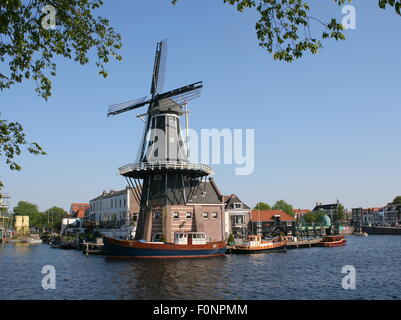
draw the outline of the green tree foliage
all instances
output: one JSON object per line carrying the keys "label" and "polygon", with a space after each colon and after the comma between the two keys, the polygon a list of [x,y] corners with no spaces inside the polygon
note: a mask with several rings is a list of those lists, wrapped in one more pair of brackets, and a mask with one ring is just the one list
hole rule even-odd
{"label": "green tree foliage", "polygon": [[5,159],[5,163],[8,165],[11,170],[20,170],[21,168],[14,160],[15,156],[19,156],[22,151],[22,147],[26,147],[29,153],[36,155],[42,155],[46,154],[40,146],[35,142],[28,142],[26,139],[25,134],[21,125],[17,122],[9,122],[5,120],[0,119],[0,157]]}
{"label": "green tree foliage", "polygon": [[68,213],[63,209],[59,207],[54,206],[44,212],[44,216],[46,220],[46,228],[49,230],[60,231],[61,227],[62,219],[68,215]]}
{"label": "green tree foliage", "polygon": [[344,206],[341,204],[339,204],[335,213],[333,217],[335,222],[340,222],[346,220],[346,214]]}
{"label": "green tree foliage", "polygon": [[[75,61],[83,65],[89,63],[89,55],[92,49],[97,53],[96,65],[103,78],[108,76],[105,65],[112,58],[118,60],[122,59],[118,52],[122,45],[120,34],[116,33],[106,18],[95,16],[94,11],[104,4],[102,0],[58,0],[54,1],[42,0],[23,1],[19,0],[2,0],[0,4],[0,91],[10,88],[16,84],[31,79],[35,81],[37,94],[46,100],[51,96],[51,82],[50,77],[56,76],[56,60],[57,56]],[[20,170],[21,168],[13,159],[21,153],[21,147],[26,146],[29,152],[33,154],[45,154],[41,147],[35,142],[27,142],[21,125],[17,122],[9,122],[0,119],[0,157],[4,158],[10,169]],[[43,10],[48,5],[52,5],[56,10],[55,28],[44,28],[41,22],[46,21],[49,11]]]}
{"label": "green tree foliage", "polygon": [[235,245],[235,239],[233,234],[231,232],[227,240],[227,244],[230,245]]}
{"label": "green tree foliage", "polygon": [[320,224],[324,223],[324,218],[325,214],[324,212],[319,210],[320,211],[312,211],[307,213],[303,216],[303,220],[307,223],[312,224],[310,223]]}
{"label": "green tree foliage", "polygon": [[294,217],[295,215],[292,205],[291,205],[287,203],[283,200],[280,200],[276,202],[272,208],[274,210],[281,210],[285,212],[291,216]]}
{"label": "green tree foliage", "polygon": [[[322,21],[321,19],[311,16],[310,11],[314,1],[306,0],[222,0],[226,3],[235,6],[238,11],[242,12],[247,9],[256,9],[259,19],[255,24],[256,34],[259,41],[259,46],[263,48],[268,52],[273,55],[274,59],[290,62],[302,57],[305,52],[309,52],[316,55],[323,46],[322,41],[326,39],[345,40],[342,24],[333,18],[328,21]],[[384,9],[387,4],[395,8],[396,12],[400,14],[400,6],[401,0],[379,0],[379,6]],[[339,5],[353,2],[350,0],[330,0]],[[179,0],[172,0],[172,4],[176,4]]]}
{"label": "green tree foliage", "polygon": [[379,0],[379,4],[380,8],[385,9],[387,5],[394,7],[395,11],[400,15],[401,15],[401,1],[399,0]]}
{"label": "green tree foliage", "polygon": [[324,218],[325,214],[324,212],[319,210],[319,211],[314,212],[314,214],[316,218],[316,223],[319,223],[320,224],[324,222]]}
{"label": "green tree foliage", "polygon": [[[37,85],[35,91],[46,100],[51,94],[51,81],[48,77],[56,75],[56,68],[55,57],[59,56],[73,60],[83,65],[89,62],[88,52],[95,48],[98,58],[95,64],[99,69],[100,76],[107,77],[107,73],[104,66],[112,57],[121,61],[121,57],[117,52],[121,47],[121,36],[109,26],[109,22],[106,18],[94,16],[94,11],[103,4],[103,0],[59,0],[55,1],[41,0],[22,1],[18,0],[5,0],[0,5],[0,62],[3,66],[8,65],[8,71],[2,71],[7,68],[1,68],[0,79],[0,89],[6,89],[26,79],[33,79]],[[49,13],[42,11],[46,5],[52,5],[56,10],[55,28],[43,28],[42,23]]]}
{"label": "green tree foliage", "polygon": [[316,221],[316,217],[314,212],[310,212],[306,213],[303,217],[304,221],[309,224],[317,222]]}
{"label": "green tree foliage", "polygon": [[401,204],[401,196],[398,196],[394,198],[392,202],[394,204]]}
{"label": "green tree foliage", "polygon": [[255,205],[254,209],[265,210],[271,210],[271,206],[268,204],[263,202],[259,202]]}
{"label": "green tree foliage", "polygon": [[44,212],[40,212],[37,205],[29,202],[23,201],[19,201],[16,207],[13,208],[14,215],[29,216],[29,225],[34,228],[38,230],[46,229],[50,230],[59,231],[61,228],[61,224],[62,218],[69,214],[63,209],[59,207],[54,206]]}
{"label": "green tree foliage", "polygon": [[27,216],[29,217],[29,226],[32,227],[39,229],[43,227],[44,223],[44,216],[43,214],[39,212],[38,206],[35,204],[24,201],[19,201],[16,207],[13,208],[13,211],[14,215]]}

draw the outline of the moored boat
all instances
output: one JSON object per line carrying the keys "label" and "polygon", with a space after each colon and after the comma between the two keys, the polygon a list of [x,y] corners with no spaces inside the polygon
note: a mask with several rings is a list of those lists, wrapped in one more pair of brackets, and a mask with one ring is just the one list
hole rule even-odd
{"label": "moored boat", "polygon": [[239,253],[237,254],[245,253],[256,253],[275,252],[279,252],[286,251],[287,243],[288,242],[287,238],[280,238],[280,237],[269,240],[262,240],[262,237],[259,235],[249,235],[241,245],[235,245],[230,248],[229,253]]}
{"label": "moored boat", "polygon": [[344,236],[340,235],[327,235],[329,236],[324,236],[321,242],[317,243],[317,246],[324,247],[330,247],[341,246],[346,245],[346,240]]}
{"label": "moored boat", "polygon": [[74,248],[74,244],[71,242],[59,242],[61,243],[57,243],[51,244],[51,248],[56,248],[60,249],[69,250]]}
{"label": "moored boat", "polygon": [[42,244],[43,241],[40,239],[34,239],[30,238],[23,241],[23,242],[31,244]]}
{"label": "moored boat", "polygon": [[201,232],[175,232],[174,243],[154,242],[148,242],[141,240],[121,240],[112,238],[107,236],[103,236],[103,240],[104,244],[103,251],[106,257],[115,258],[197,258],[217,256],[221,256],[225,254],[226,250],[226,242],[224,241],[215,242],[207,241],[207,237],[205,233]]}
{"label": "moored boat", "polygon": [[367,237],[368,235],[368,233],[363,231],[364,230],[360,227],[358,228],[357,228],[353,234],[353,235],[358,236]]}
{"label": "moored boat", "polygon": [[30,237],[23,240],[24,243],[33,244],[42,244],[43,241],[40,239],[39,235],[34,235],[30,236]]}
{"label": "moored boat", "polygon": [[364,232],[354,232],[353,235],[358,236],[367,237],[368,235],[368,233]]}

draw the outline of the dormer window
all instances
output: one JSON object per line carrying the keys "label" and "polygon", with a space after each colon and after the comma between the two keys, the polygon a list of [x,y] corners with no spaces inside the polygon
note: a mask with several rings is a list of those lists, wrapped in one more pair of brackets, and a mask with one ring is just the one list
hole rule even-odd
{"label": "dormer window", "polygon": [[241,209],[242,207],[242,203],[234,203],[234,209]]}

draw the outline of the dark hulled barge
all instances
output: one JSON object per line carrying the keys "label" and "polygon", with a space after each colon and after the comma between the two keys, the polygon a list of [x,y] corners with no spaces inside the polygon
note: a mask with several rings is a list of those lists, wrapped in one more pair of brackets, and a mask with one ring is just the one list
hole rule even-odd
{"label": "dark hulled barge", "polygon": [[104,254],[110,258],[200,258],[225,255],[226,249],[226,244],[224,241],[216,242],[206,242],[206,234],[198,232],[183,232],[175,234],[175,243],[153,242],[148,242],[133,240],[119,240],[108,237],[104,237]]}

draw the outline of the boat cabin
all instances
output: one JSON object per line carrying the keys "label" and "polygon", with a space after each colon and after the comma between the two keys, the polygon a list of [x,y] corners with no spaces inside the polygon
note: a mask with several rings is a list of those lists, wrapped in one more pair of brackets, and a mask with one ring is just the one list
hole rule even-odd
{"label": "boat cabin", "polygon": [[244,242],[244,244],[245,244],[251,247],[260,246],[262,242],[262,237],[259,235],[251,235],[247,236]]}
{"label": "boat cabin", "polygon": [[203,245],[207,243],[207,235],[203,232],[175,232],[174,237],[174,242],[175,244],[184,245]]}

